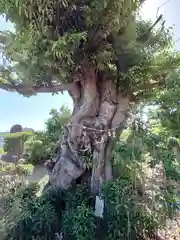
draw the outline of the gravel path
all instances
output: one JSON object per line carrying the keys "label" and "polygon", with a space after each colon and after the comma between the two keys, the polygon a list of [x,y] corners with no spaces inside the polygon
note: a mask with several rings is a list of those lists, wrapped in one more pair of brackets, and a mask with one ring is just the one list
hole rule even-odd
{"label": "gravel path", "polygon": [[36,165],[38,166],[34,166],[34,169],[32,175],[29,175],[25,178],[30,182],[36,182],[38,181],[47,175],[47,172],[44,166],[42,165]]}

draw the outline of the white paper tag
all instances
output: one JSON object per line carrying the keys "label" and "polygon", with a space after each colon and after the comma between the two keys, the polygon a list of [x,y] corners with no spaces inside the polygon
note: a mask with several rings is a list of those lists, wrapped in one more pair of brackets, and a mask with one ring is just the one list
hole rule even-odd
{"label": "white paper tag", "polygon": [[95,216],[98,217],[103,218],[104,206],[104,200],[100,199],[100,197],[98,196],[96,196],[95,207]]}
{"label": "white paper tag", "polygon": [[54,240],[62,240],[63,239],[63,235],[61,231],[60,235],[59,233],[55,233],[55,237]]}

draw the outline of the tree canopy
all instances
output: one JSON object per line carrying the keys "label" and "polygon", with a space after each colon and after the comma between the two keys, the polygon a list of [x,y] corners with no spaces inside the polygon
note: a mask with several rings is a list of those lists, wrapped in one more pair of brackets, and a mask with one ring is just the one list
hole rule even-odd
{"label": "tree canopy", "polygon": [[55,1],[51,0],[46,1],[42,0],[12,0],[4,1],[0,0],[0,13],[5,15],[15,26],[15,32],[0,32],[0,46],[3,63],[0,67],[0,87],[5,90],[16,91],[24,95],[29,96],[41,92],[56,92],[66,90],[71,87],[70,83],[81,73],[81,69],[88,59],[94,66],[97,72],[109,74],[119,88],[137,98],[150,99],[158,95],[158,91],[163,89],[171,77],[173,70],[178,68],[180,60],[180,55],[173,48],[171,35],[168,29],[165,28],[165,22],[160,14],[155,23],[148,21],[144,21],[139,15],[139,9],[144,1],[134,0],[95,0],[91,1],[87,0],[82,1],[62,0]]}

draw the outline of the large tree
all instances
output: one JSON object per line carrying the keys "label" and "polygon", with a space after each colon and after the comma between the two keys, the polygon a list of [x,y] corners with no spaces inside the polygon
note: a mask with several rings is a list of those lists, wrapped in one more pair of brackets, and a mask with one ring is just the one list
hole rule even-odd
{"label": "large tree", "polygon": [[3,63],[1,67],[0,88],[9,91],[15,91],[25,96],[29,96],[45,92],[54,93],[68,91],[73,100],[74,106],[72,115],[64,131],[64,137],[60,145],[60,151],[52,167],[50,177],[50,184],[61,189],[67,189],[73,181],[81,177],[86,171],[86,158],[90,159],[92,167],[90,187],[93,193],[98,195],[102,184],[106,180],[114,178],[111,163],[111,149],[115,138],[124,128],[128,120],[138,106],[148,102],[154,102],[158,97],[160,92],[165,92],[168,82],[172,77],[172,72],[175,74],[180,62],[179,54],[173,50],[171,38],[162,16],[153,23],[142,20],[138,13],[140,8],[144,1],[132,0],[60,0],[56,1],[52,0],[45,1],[41,0],[0,0],[0,13],[5,14],[7,19],[14,23],[15,32],[1,32],[0,38]]}

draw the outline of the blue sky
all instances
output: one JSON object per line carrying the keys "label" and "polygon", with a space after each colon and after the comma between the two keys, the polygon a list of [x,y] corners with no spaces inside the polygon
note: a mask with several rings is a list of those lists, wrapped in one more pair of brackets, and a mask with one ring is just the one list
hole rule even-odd
{"label": "blue sky", "polygon": [[[13,124],[20,124],[24,127],[30,127],[35,129],[40,130],[44,128],[44,122],[48,117],[50,109],[54,108],[58,109],[64,104],[72,108],[72,101],[69,95],[66,93],[53,96],[50,94],[41,94],[34,96],[30,98],[26,98],[16,93],[11,93],[0,90],[0,131],[8,131]],[[168,26],[173,26],[174,32],[174,39],[177,40],[180,38],[180,27],[179,23],[180,19],[179,14],[180,4],[180,0],[172,0],[168,1],[164,0],[147,0],[147,1],[142,10],[142,14],[144,18],[153,20],[157,18],[156,17],[158,7],[160,7],[158,14],[163,14]],[[12,24],[8,23],[0,16],[0,30],[12,30]],[[180,50],[180,43],[176,42],[176,48]],[[166,2],[167,2],[163,7],[162,5]]]}

